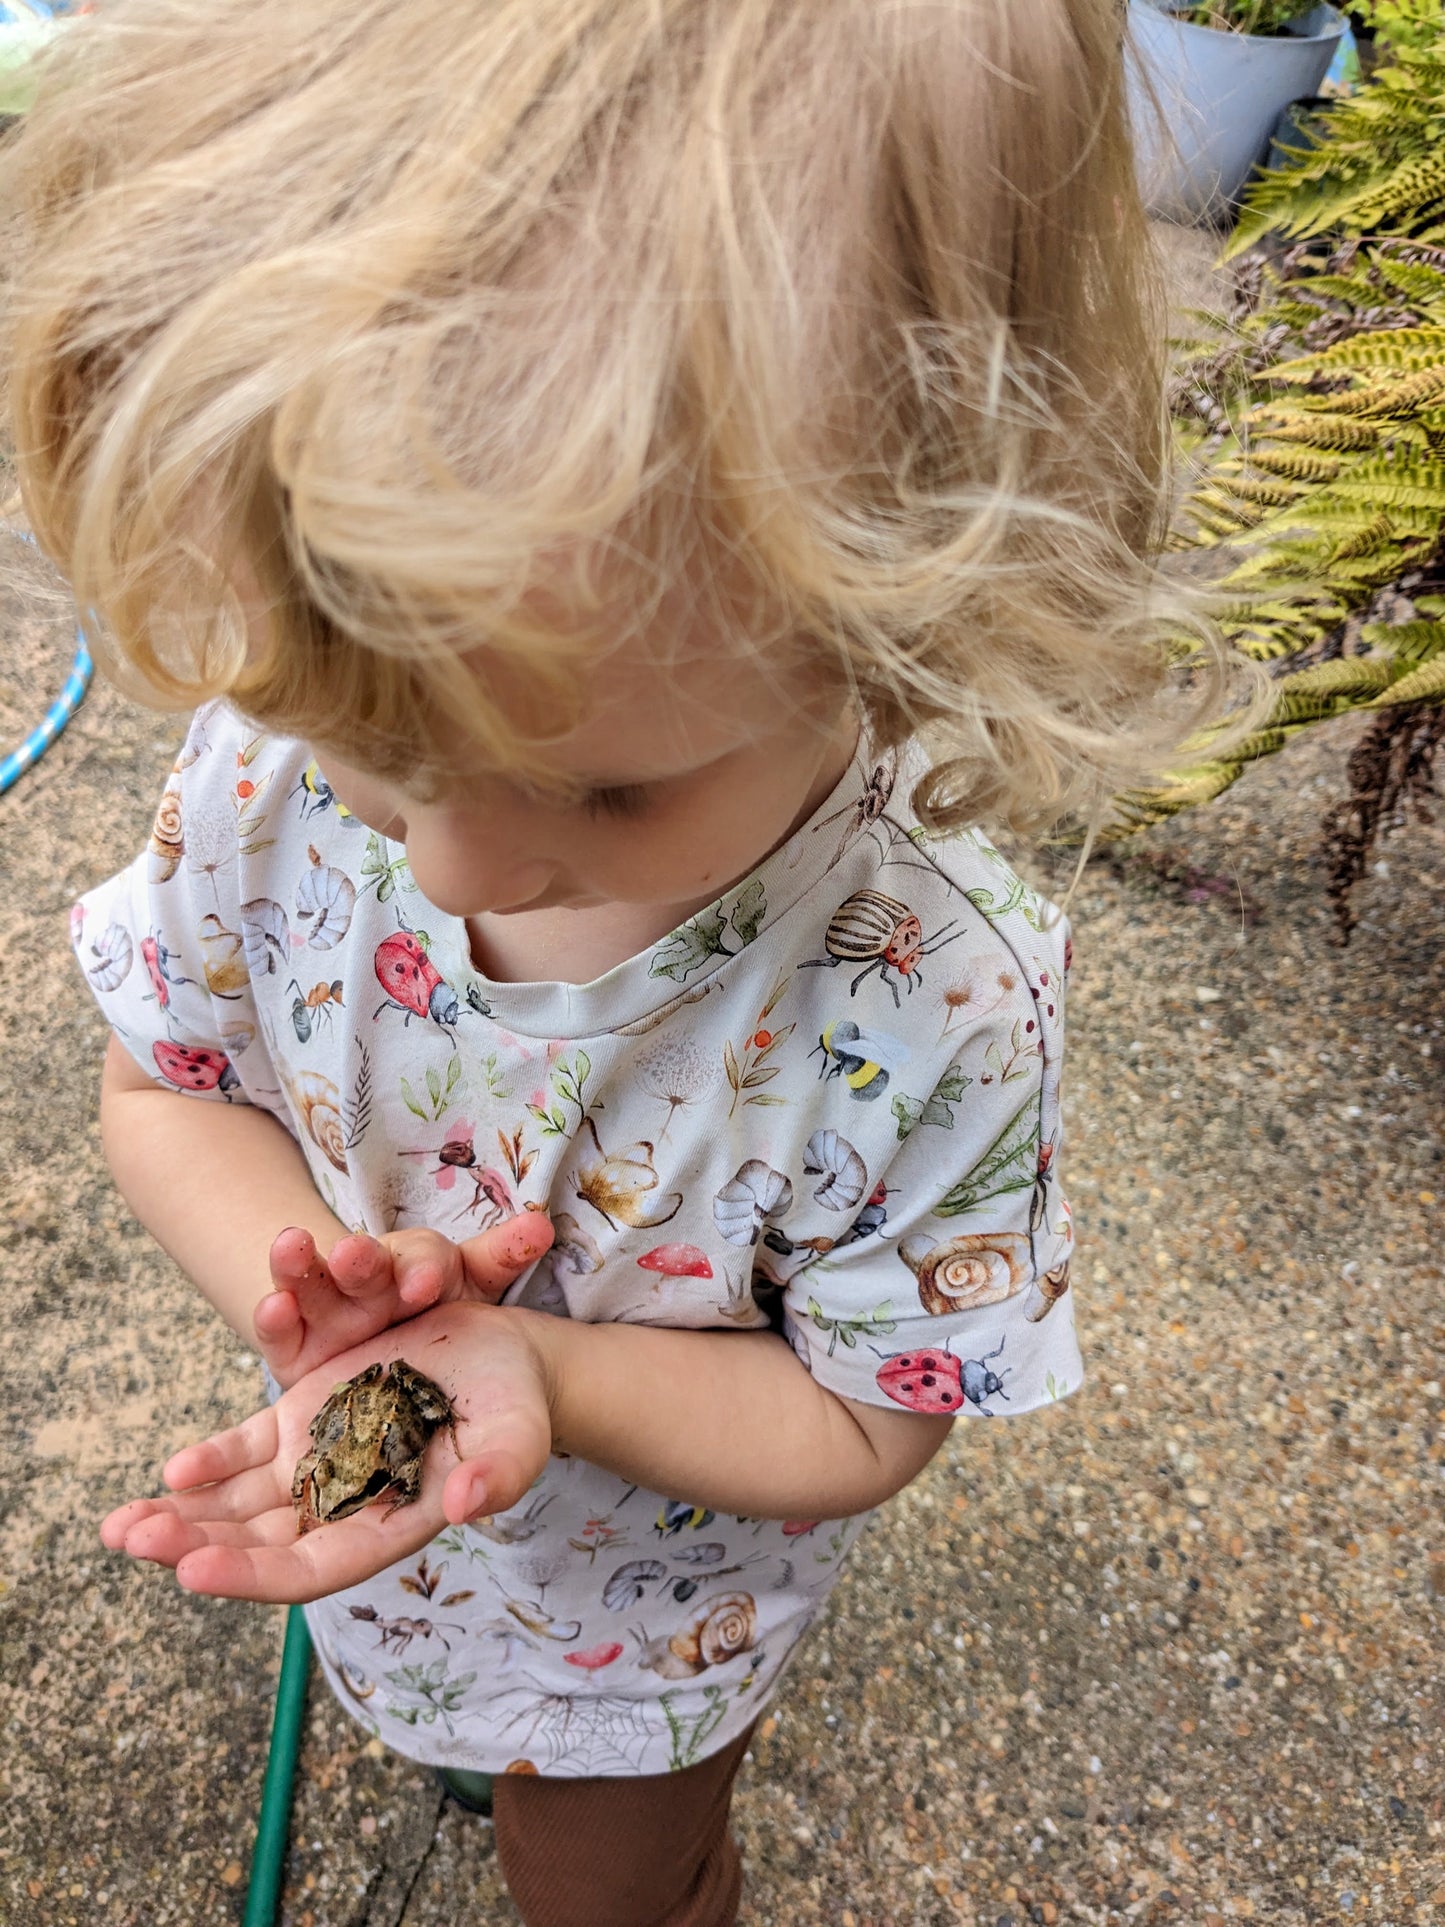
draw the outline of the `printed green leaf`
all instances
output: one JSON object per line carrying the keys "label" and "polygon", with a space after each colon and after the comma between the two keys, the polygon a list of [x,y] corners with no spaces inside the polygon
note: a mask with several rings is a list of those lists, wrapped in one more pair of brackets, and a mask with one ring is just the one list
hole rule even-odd
{"label": "printed green leaf", "polygon": [[394,878],[388,870],[380,879],[378,884],[377,895],[378,902],[386,902],[393,893],[395,887]]}
{"label": "printed green leaf", "polygon": [[723,939],[725,924],[719,903],[697,914],[673,932],[655,949],[649,971],[650,976],[665,976],[681,984],[694,971],[702,967],[713,957],[731,955]]}
{"label": "printed green leaf", "polygon": [[763,1093],[752,1095],[746,1099],[745,1103],[751,1105],[766,1105],[777,1106],[784,1105],[789,1101],[781,1096]]}
{"label": "printed green leaf", "polygon": [[428,1114],[417,1101],[406,1078],[402,1077],[400,1081],[403,1098],[408,1108],[418,1117],[429,1122]]}
{"label": "printed green leaf", "polygon": [[449,1095],[454,1087],[460,1074],[460,1058],[453,1056],[450,1062],[445,1084],[446,1091]]}
{"label": "printed green leaf", "polygon": [[935,1208],[937,1216],[958,1216],[995,1197],[1032,1186],[1038,1171],[1039,1123],[1037,1100],[1031,1094],[960,1183],[952,1188]]}
{"label": "printed green leaf", "polygon": [[441,1093],[441,1084],[439,1075],[434,1067],[429,1067],[426,1073],[426,1083],[428,1091],[434,1105],[439,1101]]}
{"label": "printed green leaf", "polygon": [[742,1088],[751,1089],[766,1083],[777,1077],[779,1073],[778,1067],[755,1067],[742,1078]]}
{"label": "printed green leaf", "polygon": [[736,1054],[730,1041],[725,1041],[723,1050],[725,1071],[729,1084],[735,1093],[740,1087],[741,1077]]}
{"label": "printed green leaf", "polygon": [[761,878],[755,878],[738,896],[732,907],[730,921],[742,945],[747,946],[754,941],[765,918],[767,908],[764,887]]}

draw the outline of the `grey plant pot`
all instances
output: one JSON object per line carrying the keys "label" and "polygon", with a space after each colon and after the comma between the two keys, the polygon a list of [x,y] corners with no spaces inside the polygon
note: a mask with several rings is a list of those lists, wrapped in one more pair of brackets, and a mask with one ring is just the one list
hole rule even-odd
{"label": "grey plant pot", "polygon": [[1333,5],[1315,5],[1279,36],[1252,36],[1197,26],[1172,17],[1169,1],[1129,0],[1128,86],[1141,190],[1150,212],[1167,219],[1196,223],[1226,221],[1256,167],[1264,158],[1282,112],[1294,101],[1317,93],[1346,28],[1345,16]]}

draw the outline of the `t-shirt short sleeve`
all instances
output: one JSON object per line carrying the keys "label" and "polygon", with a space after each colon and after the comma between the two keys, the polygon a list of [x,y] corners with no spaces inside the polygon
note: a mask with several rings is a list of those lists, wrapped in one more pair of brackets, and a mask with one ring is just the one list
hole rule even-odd
{"label": "t-shirt short sleeve", "polygon": [[163,791],[146,847],[128,867],[82,896],[69,912],[72,949],[105,1017],[138,1066],[161,1087],[216,1101],[251,1102],[236,1065],[246,1051],[253,1050],[252,1072],[267,1053],[258,1042],[247,950],[266,950],[264,931],[244,927],[225,898],[234,874],[245,804],[232,773],[216,766],[224,751],[212,740],[214,709],[198,711]]}
{"label": "t-shirt short sleeve", "polygon": [[[787,1275],[783,1295],[786,1335],[815,1378],[837,1394],[866,1404],[935,1415],[999,1416],[1034,1410],[1076,1389],[1083,1378],[1068,1289],[1073,1232],[1057,1177],[1061,1130],[1058,1073],[1062,1047],[1062,985],[1056,972],[1045,1015],[1039,985],[1026,982],[967,1034],[925,1098],[895,1103],[901,1143],[875,1179],[867,1203],[838,1243]],[[812,1153],[826,1184],[829,1155],[843,1155],[823,1132]]]}

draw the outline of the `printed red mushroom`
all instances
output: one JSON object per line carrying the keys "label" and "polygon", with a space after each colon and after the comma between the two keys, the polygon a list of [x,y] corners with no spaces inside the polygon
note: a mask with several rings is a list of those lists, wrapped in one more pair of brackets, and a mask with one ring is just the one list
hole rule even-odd
{"label": "printed red mushroom", "polygon": [[[565,1662],[589,1671],[599,1670],[615,1661],[624,1651],[623,1644],[615,1642],[607,1642],[591,1649],[569,1652],[563,1655]],[[511,1772],[517,1769],[509,1768]]]}
{"label": "printed red mushroom", "polygon": [[684,1243],[668,1243],[654,1248],[636,1259],[639,1266],[671,1278],[691,1277],[711,1280],[715,1274],[706,1254],[698,1247]]}

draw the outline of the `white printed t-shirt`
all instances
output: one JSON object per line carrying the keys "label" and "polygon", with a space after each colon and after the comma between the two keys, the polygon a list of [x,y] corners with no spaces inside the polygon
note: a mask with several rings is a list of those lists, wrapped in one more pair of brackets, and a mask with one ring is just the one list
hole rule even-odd
{"label": "white printed t-shirt", "polygon": [[[72,910],[73,947],[109,1023],[147,1075],[196,1101],[259,1105],[287,1127],[337,1218],[372,1235],[423,1224],[459,1240],[529,1204],[552,1214],[557,1243],[510,1291],[507,1300],[576,1319],[729,1331],[775,1326],[825,1388],[886,1409],[994,1417],[1024,1413],[1076,1389],[1082,1376],[1067,1285],[1072,1228],[1057,1181],[1066,925],[976,833],[936,837],[920,830],[891,766],[852,767],[811,820],[724,897],[594,983],[490,983],[473,968],[466,925],[419,896],[400,845],[380,839],[338,806],[304,744],[256,734],[224,705],[196,715],[142,855]],[[327,1678],[350,1713],[391,1747],[423,1763],[563,1775],[635,1775],[681,1768],[724,1746],[755,1718],[834,1583],[867,1519],[770,1521],[713,1514],[682,1493],[648,1492],[574,1457],[553,1457],[520,1505],[445,1531],[421,1553],[306,1609]]]}

